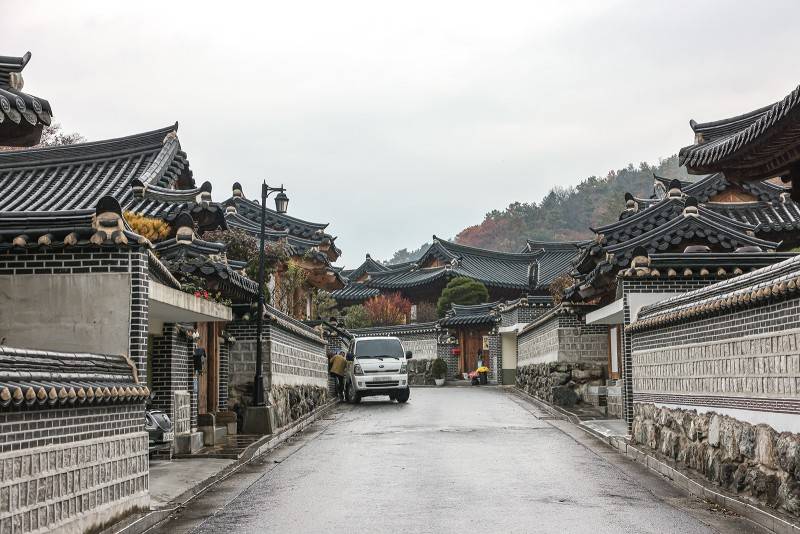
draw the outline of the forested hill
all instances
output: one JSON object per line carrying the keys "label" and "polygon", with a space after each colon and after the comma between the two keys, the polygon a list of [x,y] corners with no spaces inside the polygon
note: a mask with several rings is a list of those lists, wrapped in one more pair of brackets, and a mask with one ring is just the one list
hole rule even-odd
{"label": "forested hill", "polygon": [[624,193],[629,192],[637,196],[651,196],[653,188],[653,174],[668,178],[688,179],[685,169],[678,166],[677,156],[671,156],[654,165],[642,162],[637,168],[630,164],[626,168],[610,172],[604,177],[591,176],[573,187],[555,187],[539,202],[516,202],[501,211],[496,210],[488,213],[482,223],[462,230],[456,237],[456,241],[467,245],[503,251],[520,251],[528,239],[549,240],[576,240],[593,236],[590,228],[617,221],[624,206]]}
{"label": "forested hill", "polygon": [[[551,240],[576,240],[593,236],[590,228],[616,221],[624,207],[624,193],[629,192],[637,196],[650,196],[653,186],[653,174],[668,178],[689,179],[684,168],[678,166],[678,156],[674,155],[655,164],[641,163],[637,168],[631,163],[625,168],[610,172],[604,177],[592,176],[583,180],[576,186],[554,188],[539,202],[514,202],[502,211],[495,210],[487,214],[483,222],[463,230],[454,238],[458,243],[500,251],[520,251],[528,239]],[[427,248],[426,244],[415,250],[400,249],[387,263],[397,263],[413,260]]]}

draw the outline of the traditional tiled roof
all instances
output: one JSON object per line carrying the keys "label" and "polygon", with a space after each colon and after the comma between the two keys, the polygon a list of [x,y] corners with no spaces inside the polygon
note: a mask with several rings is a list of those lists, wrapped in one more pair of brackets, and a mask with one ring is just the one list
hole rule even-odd
{"label": "traditional tiled roof", "polygon": [[22,92],[24,83],[21,72],[30,60],[32,54],[28,51],[23,57],[0,56],[0,146],[28,147],[39,143],[44,125],[50,125],[52,112],[50,105],[47,101]]}
{"label": "traditional tiled roof", "polygon": [[462,326],[493,325],[500,321],[500,316],[498,310],[499,302],[493,302],[474,305],[466,305],[452,304],[445,317],[438,322],[441,327]]}
{"label": "traditional tiled roof", "polygon": [[669,325],[718,315],[800,296],[800,255],[737,277],[669,298],[657,303],[643,308],[638,315],[638,320],[626,328],[632,332],[664,327]]}
{"label": "traditional tiled roof", "polygon": [[707,246],[709,251],[717,252],[752,251],[775,251],[781,243],[754,237],[756,227],[728,218],[705,206],[698,206],[696,199],[674,194],[662,200],[660,204],[632,217],[597,230],[602,230],[594,241],[585,246],[575,262],[575,271],[573,275],[578,281],[566,292],[572,300],[578,297],[587,298],[594,295],[612,282],[618,271],[630,266],[634,257],[673,251],[683,252],[687,246]]}
{"label": "traditional tiled roof", "polygon": [[0,212],[41,211],[54,212],[94,208],[100,198],[107,196],[114,197],[124,209],[150,216],[160,216],[177,209],[177,203],[151,198],[135,198],[133,184],[144,184],[166,188],[194,188],[194,183],[187,159],[178,142],[176,125],[161,129],[111,140],[0,153]]}
{"label": "traditional tiled roof", "polygon": [[[368,286],[381,289],[398,289],[425,285],[441,279],[463,276],[482,282],[488,287],[525,290],[535,288],[536,270],[531,268],[534,263],[538,253],[508,253],[491,251],[457,244],[433,236],[433,243],[417,262],[377,272],[369,272]],[[418,267],[432,260],[438,262],[436,267]]]}
{"label": "traditional tiled roof", "polygon": [[[335,261],[342,253],[335,245],[336,238],[325,232],[328,224],[310,222],[300,219],[266,208],[266,227],[270,230],[278,232],[286,232],[289,237],[288,242],[299,249],[303,250],[314,247],[325,254],[331,262]],[[234,183],[233,188],[233,196],[223,203],[228,207],[226,216],[230,225],[256,234],[260,233],[261,219],[261,207],[258,202],[246,199],[243,194],[240,183]]]}
{"label": "traditional tiled roof", "polygon": [[177,219],[178,226],[176,235],[155,245],[155,251],[164,265],[174,274],[179,276],[184,273],[216,278],[226,296],[238,297],[238,300],[250,301],[253,297],[258,295],[258,286],[256,282],[239,273],[229,265],[225,253],[225,244],[202,240],[196,237],[192,228],[192,219],[187,212]]}
{"label": "traditional tiled roof", "polygon": [[697,174],[724,172],[728,178],[739,180],[760,180],[788,173],[790,168],[800,157],[800,107],[800,86],[779,102],[745,114],[713,122],[699,123],[692,120],[690,124],[695,134],[695,144],[680,149],[679,156],[680,164],[686,166],[689,172]]}
{"label": "traditional tiled roof", "polygon": [[0,408],[21,408],[29,406],[75,405],[109,403],[142,403],[150,393],[146,385],[139,385],[134,365],[124,356],[80,353],[67,353],[16,348],[0,346]]}
{"label": "traditional tiled roof", "polygon": [[796,256],[796,253],[786,252],[728,252],[724,253],[714,252],[698,252],[689,253],[660,253],[649,254],[646,260],[620,272],[620,276],[642,278],[700,278],[723,279],[744,274],[753,270],[777,263]]}
{"label": "traditional tiled roof", "polygon": [[498,308],[500,312],[507,312],[512,311],[517,308],[534,307],[549,307],[553,305],[553,298],[549,295],[529,295],[516,299],[507,301],[499,304]]}
{"label": "traditional tiled roof", "polygon": [[399,325],[379,327],[374,327],[355,329],[347,329],[354,337],[379,336],[394,336],[401,335],[418,334],[434,332],[438,330],[438,322],[428,322],[426,323],[415,323],[403,325]]}
{"label": "traditional tiled roof", "polygon": [[536,329],[543,324],[548,322],[554,317],[565,315],[584,315],[597,307],[595,306],[582,303],[568,302],[564,301],[554,307],[541,315],[537,317],[518,332],[518,337]]}
{"label": "traditional tiled roof", "polygon": [[293,333],[320,344],[326,344],[325,340],[316,329],[292,317],[269,305],[265,305],[265,319],[271,323],[276,325]]}
{"label": "traditional tiled roof", "polygon": [[0,212],[0,250],[19,250],[41,248],[50,248],[59,249],[81,247],[96,247],[113,248],[142,246],[148,248],[152,246],[148,240],[132,231],[123,217],[119,203],[112,197],[107,196],[99,199],[97,206],[92,209],[78,209],[55,212]]}
{"label": "traditional tiled roof", "polygon": [[380,272],[388,270],[393,266],[386,266],[383,264],[374,260],[370,254],[366,254],[365,260],[360,266],[355,269],[342,271],[343,276],[352,282],[358,281],[363,276],[370,272]]}
{"label": "traditional tiled roof", "polygon": [[558,277],[565,273],[569,273],[572,265],[579,251],[579,247],[585,246],[590,242],[586,240],[577,241],[551,242],[528,240],[524,251],[535,255],[536,279],[533,287],[547,287]]}
{"label": "traditional tiled roof", "polygon": [[369,287],[363,283],[357,282],[348,282],[343,288],[330,292],[331,297],[335,299],[339,304],[344,305],[359,303],[381,294],[379,289]]}

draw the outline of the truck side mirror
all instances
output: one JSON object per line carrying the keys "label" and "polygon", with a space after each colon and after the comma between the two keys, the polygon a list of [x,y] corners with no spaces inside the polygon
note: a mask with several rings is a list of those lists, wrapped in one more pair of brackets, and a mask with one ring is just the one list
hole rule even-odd
{"label": "truck side mirror", "polygon": [[351,362],[354,361],[354,354],[352,353],[347,353],[346,356],[346,360]]}
{"label": "truck side mirror", "polygon": [[406,351],[405,355],[406,357],[406,359],[412,359],[412,352],[410,351]]}

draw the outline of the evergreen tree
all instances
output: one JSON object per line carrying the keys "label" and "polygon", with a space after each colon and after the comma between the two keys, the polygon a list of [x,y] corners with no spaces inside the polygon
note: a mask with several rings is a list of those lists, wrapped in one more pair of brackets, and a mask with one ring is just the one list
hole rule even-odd
{"label": "evergreen tree", "polygon": [[471,305],[484,303],[488,301],[489,296],[487,288],[481,282],[465,277],[458,277],[451,280],[443,290],[437,304],[437,312],[439,317],[443,317],[453,304]]}

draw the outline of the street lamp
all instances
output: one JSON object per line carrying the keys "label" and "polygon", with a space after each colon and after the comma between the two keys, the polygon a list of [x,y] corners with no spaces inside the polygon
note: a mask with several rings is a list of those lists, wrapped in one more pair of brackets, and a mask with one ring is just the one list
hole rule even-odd
{"label": "street lamp", "polygon": [[260,248],[259,255],[258,288],[257,332],[256,347],[256,368],[253,393],[253,406],[265,406],[265,398],[262,367],[262,338],[264,309],[265,305],[264,298],[266,219],[266,201],[268,196],[273,193],[278,193],[275,198],[276,211],[281,214],[286,213],[289,200],[285,193],[285,189],[283,186],[275,188],[271,187],[264,181],[262,185],[261,206]]}

